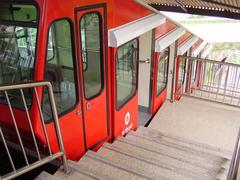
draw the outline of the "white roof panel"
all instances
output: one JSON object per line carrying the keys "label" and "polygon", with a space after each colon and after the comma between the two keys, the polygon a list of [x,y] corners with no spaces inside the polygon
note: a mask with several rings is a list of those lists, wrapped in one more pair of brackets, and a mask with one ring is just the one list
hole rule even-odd
{"label": "white roof panel", "polygon": [[167,34],[167,35],[156,40],[155,49],[156,52],[160,52],[162,51],[173,43],[185,33],[187,31],[182,27],[178,27],[176,28],[172,31]]}
{"label": "white roof panel", "polygon": [[153,14],[151,15],[150,15],[132,22],[109,30],[108,33],[108,46],[111,47],[118,47],[127,42],[159,26],[164,23],[165,23],[166,19],[165,17],[159,14]]}
{"label": "white roof panel", "polygon": [[182,45],[179,47],[178,48],[178,55],[183,55],[187,50],[191,48],[191,47],[199,38],[198,37],[194,35],[195,36],[193,36]]}

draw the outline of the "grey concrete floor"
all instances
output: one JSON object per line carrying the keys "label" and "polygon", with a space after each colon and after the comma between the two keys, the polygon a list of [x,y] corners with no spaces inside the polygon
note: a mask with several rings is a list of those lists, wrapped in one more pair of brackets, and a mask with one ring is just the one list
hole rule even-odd
{"label": "grey concrete floor", "polygon": [[173,103],[167,101],[160,109],[153,119],[149,127],[160,131],[167,134],[176,136],[184,138],[195,141],[200,143],[204,143],[210,145],[232,152],[234,148],[236,141],[238,130],[240,126],[240,108],[235,108],[230,106],[209,102],[188,97],[182,97],[180,101]]}

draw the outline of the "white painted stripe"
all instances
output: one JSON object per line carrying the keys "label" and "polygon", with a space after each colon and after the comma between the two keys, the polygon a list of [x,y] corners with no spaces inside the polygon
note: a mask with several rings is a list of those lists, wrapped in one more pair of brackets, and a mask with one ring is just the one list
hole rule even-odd
{"label": "white painted stripe", "polygon": [[150,15],[132,22],[109,30],[108,33],[108,46],[111,47],[118,47],[127,42],[159,26],[164,23],[165,23],[166,19],[164,16],[157,14],[153,14],[151,15]]}
{"label": "white painted stripe", "polygon": [[207,42],[203,41],[193,52],[193,56],[195,57],[199,55],[198,54],[204,49],[205,46],[206,48]]}
{"label": "white painted stripe", "polygon": [[178,27],[176,28],[172,31],[167,34],[165,34],[167,35],[156,40],[155,46],[155,50],[156,52],[160,52],[164,50],[164,49],[168,47],[184,34],[186,32],[185,28],[181,27]]}
{"label": "white painted stripe", "polygon": [[191,48],[191,47],[199,38],[198,37],[194,35],[195,36],[193,36],[182,45],[178,48],[178,55],[183,55],[187,50]]}

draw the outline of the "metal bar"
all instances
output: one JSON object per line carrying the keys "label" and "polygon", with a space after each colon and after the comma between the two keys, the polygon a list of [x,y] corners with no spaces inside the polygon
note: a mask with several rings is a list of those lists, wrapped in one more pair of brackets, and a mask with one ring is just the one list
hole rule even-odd
{"label": "metal bar", "polygon": [[6,91],[16,89],[27,89],[35,87],[47,86],[47,85],[51,84],[50,82],[42,81],[40,82],[36,82],[21,84],[12,84],[0,86],[0,91]]}
{"label": "metal bar", "polygon": [[[237,78],[238,68],[236,68],[234,77],[233,82],[234,83],[231,96],[232,96],[231,99],[231,103],[232,103],[234,92],[236,84]],[[234,69],[235,69],[235,68],[234,67]]]}
{"label": "metal bar", "polygon": [[[10,163],[14,172],[16,172],[16,169],[11,156],[10,152],[8,147],[3,133],[1,127],[0,128],[0,134],[3,141],[4,146],[6,150]],[[0,178],[1,180],[1,175]]]}
{"label": "metal bar", "polygon": [[228,80],[229,72],[229,65],[227,71],[227,72],[224,85],[224,90],[223,103],[225,101],[226,89],[227,84]]}
{"label": "metal bar", "polygon": [[[230,104],[225,103],[216,101],[209,99],[205,99],[207,98],[201,97],[191,96],[191,98],[202,100],[208,102],[206,101],[211,102],[213,102],[219,104],[220,104],[224,105],[222,104],[227,105],[235,108],[239,108],[239,106],[238,105]],[[183,96],[190,97],[186,94],[181,95]]]}
{"label": "metal bar", "polygon": [[189,58],[189,59],[201,61],[206,62],[215,63],[220,65],[224,65],[233,66],[240,67],[240,65],[239,64],[235,64],[231,63],[218,61],[207,59],[200,58],[187,56],[179,55],[178,56],[178,57],[185,58]]}
{"label": "metal bar", "polygon": [[29,164],[25,150],[23,144],[20,133],[19,132],[16,121],[13,111],[8,95],[7,91],[4,91],[6,99],[7,99],[7,102],[10,112],[14,125],[18,138],[18,139],[20,143],[21,148],[23,152],[24,158],[27,165],[29,165]]}
{"label": "metal bar", "polygon": [[22,89],[20,89],[20,91],[21,95],[25,110],[27,117],[27,118],[29,125],[32,135],[35,147],[37,152],[38,158],[40,160],[41,160],[41,156],[40,155],[39,150],[36,139],[33,129],[32,125],[31,120],[27,106],[25,97]]}
{"label": "metal bar", "polygon": [[44,135],[46,139],[47,144],[50,156],[51,154],[52,156],[52,153],[50,145],[48,136],[44,121],[44,119],[40,103],[36,88],[35,86],[34,89],[34,94],[37,102],[38,108],[40,115],[41,122],[43,127]]}
{"label": "metal bar", "polygon": [[47,85],[49,92],[50,103],[52,107],[53,118],[56,131],[56,133],[58,140],[60,151],[64,153],[63,154],[62,158],[64,171],[67,173],[69,172],[69,168],[67,163],[67,159],[65,154],[65,150],[63,141],[60,128],[58,119],[58,115],[55,102],[54,95],[52,90],[52,86],[50,83]]}
{"label": "metal bar", "polygon": [[240,146],[240,130],[239,128],[238,133],[237,140],[235,146],[234,151],[231,162],[227,178],[227,180],[229,180],[238,179],[236,178],[237,176],[239,166]]}
{"label": "metal bar", "polygon": [[[63,142],[60,129],[58,120],[58,116],[53,92],[52,87],[50,82],[36,82],[38,83],[33,83],[21,84],[10,86],[11,85],[4,86],[0,86],[0,91],[4,91],[6,98],[7,102],[13,122],[14,127],[15,127],[20,145],[19,149],[20,148],[23,152],[24,158],[25,158],[26,164],[24,167],[17,169],[15,167],[10,153],[5,139],[1,127],[0,130],[0,137],[2,137],[5,148],[9,157],[9,159],[13,169],[13,172],[7,174],[3,176],[0,176],[0,179],[10,179],[15,178],[42,165],[52,161],[57,158],[62,157],[62,161],[64,169],[65,172],[69,172],[69,170]],[[20,91],[22,99],[31,131],[33,136],[34,144],[35,144],[38,156],[38,160],[36,162],[29,164],[25,149],[24,148],[20,133],[18,129],[16,118],[15,118],[13,109],[11,105],[10,99],[9,99],[7,90],[13,90],[13,89],[17,90],[18,89]],[[41,121],[43,125],[43,129],[46,139],[49,150],[50,155],[45,158],[41,158],[38,147],[37,142],[37,140],[34,133],[33,128],[31,121],[31,119],[27,105],[26,99],[24,95],[23,89],[27,89],[25,88],[32,88],[34,89],[34,93],[39,111],[41,119]],[[51,150],[48,136],[45,125],[44,120],[42,109],[40,103],[39,98],[36,87],[47,87],[50,101],[50,105],[52,110],[55,129],[60,152],[52,154]]]}
{"label": "metal bar", "polygon": [[26,166],[22,168],[19,169],[15,172],[10,173],[1,177],[4,180],[10,180],[19,176],[32,170],[37,168],[54,160],[62,156],[63,156],[63,152],[59,152],[57,153],[52,156],[44,158],[40,161],[37,161],[28,166]]}

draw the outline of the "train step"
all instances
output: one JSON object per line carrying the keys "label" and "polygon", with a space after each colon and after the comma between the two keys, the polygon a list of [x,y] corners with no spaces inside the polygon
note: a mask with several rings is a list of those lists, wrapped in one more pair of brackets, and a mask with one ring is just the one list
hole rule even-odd
{"label": "train step", "polygon": [[149,128],[141,127],[136,131],[132,131],[125,137],[120,137],[111,144],[106,142],[97,152],[89,151],[77,162],[69,161],[68,160],[71,172],[68,174],[63,173],[61,169],[56,172],[54,176],[44,173],[40,174],[38,178],[47,177],[51,180],[60,179],[69,179],[73,180],[78,179],[85,179],[89,180],[94,179],[111,179],[115,180],[130,179],[161,179],[165,180],[171,179],[182,180],[189,179],[200,180],[217,179],[222,180],[226,179],[228,171],[230,165],[231,153],[205,144],[201,144],[177,137],[170,136]]}

